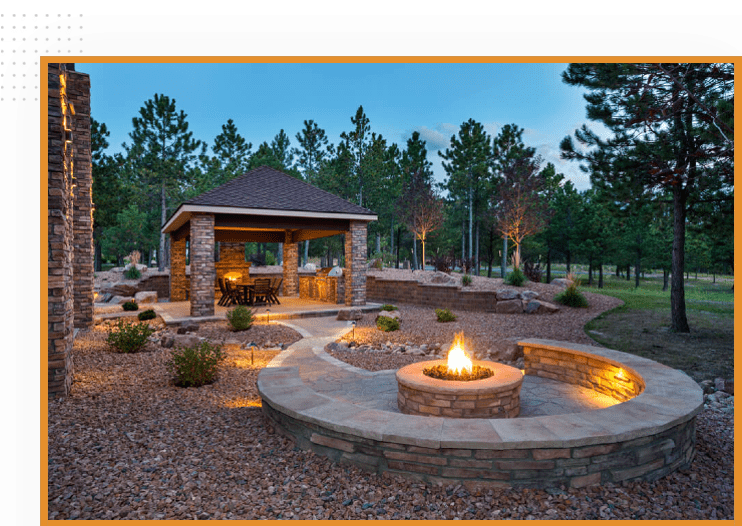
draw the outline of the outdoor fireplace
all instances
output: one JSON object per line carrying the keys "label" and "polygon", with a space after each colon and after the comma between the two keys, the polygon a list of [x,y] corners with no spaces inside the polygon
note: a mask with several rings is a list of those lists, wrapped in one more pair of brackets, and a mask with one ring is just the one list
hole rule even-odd
{"label": "outdoor fireplace", "polygon": [[438,360],[413,363],[398,370],[396,374],[398,385],[398,407],[402,413],[416,415],[461,418],[512,418],[518,416],[520,409],[520,391],[524,375],[519,369],[502,364],[486,361],[472,362],[465,352],[463,337],[460,333],[449,351],[447,360]]}

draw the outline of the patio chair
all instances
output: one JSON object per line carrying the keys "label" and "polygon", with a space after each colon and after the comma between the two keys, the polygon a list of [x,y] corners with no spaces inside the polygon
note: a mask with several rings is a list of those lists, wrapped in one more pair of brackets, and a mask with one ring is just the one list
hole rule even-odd
{"label": "patio chair", "polygon": [[220,306],[225,306],[225,305],[229,298],[228,293],[225,286],[224,279],[222,278],[218,278],[218,282],[219,288],[221,292],[221,296],[218,302],[219,307]]}
{"label": "patio chair", "polygon": [[225,288],[227,292],[227,300],[224,306],[229,306],[233,304],[242,304],[243,302],[240,297],[239,292],[233,285],[230,280],[225,280]]}
{"label": "patio chair", "polygon": [[280,288],[282,284],[283,278],[273,278],[271,285],[271,290],[269,294],[269,298],[268,299],[270,303],[275,304],[279,304],[280,306],[280,302],[278,299],[278,295]]}
{"label": "patio chair", "polygon": [[266,305],[270,302],[271,284],[271,280],[267,278],[254,279],[254,306]]}

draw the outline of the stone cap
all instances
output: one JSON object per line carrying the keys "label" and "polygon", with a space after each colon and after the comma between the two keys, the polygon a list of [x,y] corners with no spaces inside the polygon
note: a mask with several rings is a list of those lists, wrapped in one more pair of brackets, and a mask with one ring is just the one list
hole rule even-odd
{"label": "stone cap", "polygon": [[397,380],[400,384],[418,391],[456,395],[469,395],[487,392],[509,391],[522,383],[523,375],[519,369],[506,365],[489,361],[474,361],[474,365],[490,368],[495,374],[491,377],[475,381],[456,381],[444,380],[427,376],[422,373],[423,369],[430,366],[446,365],[447,359],[412,363],[398,370],[396,374]]}

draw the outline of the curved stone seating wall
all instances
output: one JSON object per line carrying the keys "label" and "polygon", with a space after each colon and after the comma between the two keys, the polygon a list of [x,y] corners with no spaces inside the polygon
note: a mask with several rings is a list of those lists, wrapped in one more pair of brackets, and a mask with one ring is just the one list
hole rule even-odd
{"label": "curved stone seating wall", "polygon": [[[507,419],[460,419],[417,416],[370,409],[315,392],[302,382],[298,367],[270,367],[262,370],[258,378],[258,388],[263,401],[263,411],[270,425],[293,440],[299,448],[311,450],[339,462],[348,462],[378,473],[389,472],[432,483],[544,488],[562,485],[576,487],[635,479],[654,480],[690,464],[695,454],[695,416],[703,407],[702,392],[696,383],[685,374],[647,359],[601,348],[542,340],[527,340],[519,343],[532,351],[531,370],[547,374],[559,374],[542,368],[555,358],[545,352],[561,352],[563,361],[570,357],[594,356],[595,363],[582,363],[592,368],[589,376],[599,385],[608,384],[603,374],[619,363],[636,387],[643,384],[640,394],[626,401],[604,409],[563,415]],[[565,381],[577,380],[573,374],[564,371]],[[623,396],[624,389],[614,389],[616,396]],[[562,371],[574,370],[564,363]],[[320,358],[322,350],[314,349]]]}
{"label": "curved stone seating wall", "polygon": [[645,386],[643,379],[636,371],[617,361],[581,350],[575,345],[568,349],[544,340],[528,340],[519,343],[524,352],[525,374],[543,377],[592,389],[622,402],[632,399],[643,391]]}

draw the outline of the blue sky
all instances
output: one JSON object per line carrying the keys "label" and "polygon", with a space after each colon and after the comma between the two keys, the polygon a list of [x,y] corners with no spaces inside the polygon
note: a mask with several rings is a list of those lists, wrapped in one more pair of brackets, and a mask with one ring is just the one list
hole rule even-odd
{"label": "blue sky", "polygon": [[437,151],[445,149],[463,121],[472,118],[482,123],[493,137],[502,125],[513,123],[525,129],[524,141],[582,189],[589,187],[589,181],[576,164],[560,160],[558,145],[561,139],[586,122],[598,130],[597,124],[586,121],[583,90],[563,84],[560,76],[568,64],[189,64],[127,64],[77,63],[77,69],[91,75],[92,114],[95,119],[105,123],[111,132],[109,154],[121,150],[121,143],[128,142],[132,119],[146,100],[159,92],[175,99],[177,109],[185,112],[195,137],[211,146],[222,125],[230,118],[234,120],[239,132],[256,148],[263,141],[269,141],[283,128],[292,140],[292,146],[298,146],[295,136],[306,119],[314,119],[327,133],[330,142],[338,143],[340,133],[352,129],[350,118],[361,104],[370,120],[371,129],[403,148],[408,137],[417,129],[426,142],[437,180],[442,181],[445,175]]}

